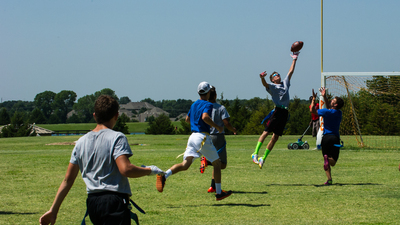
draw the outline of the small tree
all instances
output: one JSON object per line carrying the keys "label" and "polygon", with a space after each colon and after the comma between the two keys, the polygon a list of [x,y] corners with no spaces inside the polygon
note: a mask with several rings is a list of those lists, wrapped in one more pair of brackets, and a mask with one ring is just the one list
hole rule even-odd
{"label": "small tree", "polygon": [[0,113],[0,125],[6,125],[10,123],[10,117],[8,113],[6,108],[2,107],[4,108],[1,108]]}
{"label": "small tree", "polygon": [[33,130],[32,126],[29,125],[27,121],[24,121],[24,113],[20,112],[15,112],[12,118],[11,119],[10,125],[6,126],[4,126],[1,132],[1,137],[16,137],[31,136],[35,136],[36,134]]}
{"label": "small tree", "polygon": [[35,108],[30,114],[29,119],[29,123],[34,124],[32,123],[40,124],[44,124],[46,123],[46,119],[43,113],[39,108]]}
{"label": "small tree", "polygon": [[180,121],[181,125],[181,128],[178,129],[177,134],[191,134],[191,128],[190,124],[185,121],[185,119],[181,119]]}
{"label": "small tree", "polygon": [[155,120],[149,123],[151,125],[145,131],[146,134],[174,134],[175,132],[175,128],[167,115],[163,114],[159,116],[155,119]]}
{"label": "small tree", "polygon": [[113,130],[118,131],[119,131],[125,134],[129,134],[129,130],[127,125],[125,124],[130,121],[129,117],[127,116],[125,115],[127,114],[122,113],[121,116],[119,116],[115,126],[114,126]]}

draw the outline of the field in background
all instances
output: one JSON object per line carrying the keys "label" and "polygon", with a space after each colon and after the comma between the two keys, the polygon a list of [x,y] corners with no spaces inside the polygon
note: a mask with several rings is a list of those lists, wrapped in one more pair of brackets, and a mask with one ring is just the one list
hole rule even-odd
{"label": "field in background", "polygon": [[[77,130],[91,130],[95,128],[96,124],[94,123],[78,123],[74,124],[37,124],[37,126],[45,128],[53,131],[66,130],[72,131]],[[148,128],[149,124],[146,122],[129,122],[128,124],[127,122],[128,129],[130,133],[144,133],[147,128]],[[181,127],[181,126],[179,121],[175,121],[171,123],[179,128]]]}
{"label": "field in background", "polygon": [[[400,194],[399,150],[360,150],[352,147],[351,136],[345,142],[346,148],[342,151],[337,165],[332,171],[335,186],[322,186],[326,179],[321,152],[317,150],[287,150],[287,144],[296,141],[299,136],[282,136],[269,156],[263,169],[252,163],[250,156],[259,136],[227,136],[228,158],[228,167],[222,173],[222,189],[235,191],[231,197],[217,202],[212,194],[207,193],[211,177],[212,167],[207,167],[204,174],[199,173],[199,159],[193,165],[188,171],[175,174],[168,179],[163,193],[156,192],[155,183],[155,176],[148,176],[137,179],[130,179],[131,188],[133,193],[132,199],[146,211],[145,215],[138,213],[141,224],[370,224],[397,224],[399,216]],[[0,200],[0,224],[38,224],[39,217],[49,209],[59,186],[64,176],[73,146],[69,145],[46,145],[57,143],[73,143],[79,136],[0,138]],[[134,153],[130,160],[137,165],[156,165],[165,170],[182,159],[175,159],[186,147],[188,135],[127,135]],[[57,224],[80,224],[86,209],[85,205],[86,195],[85,186],[82,179],[78,176],[74,186],[65,200],[58,215]],[[315,148],[315,140],[308,135],[302,139],[311,142],[311,148]],[[87,217],[86,224],[91,224]],[[265,143],[261,151],[265,150]]]}

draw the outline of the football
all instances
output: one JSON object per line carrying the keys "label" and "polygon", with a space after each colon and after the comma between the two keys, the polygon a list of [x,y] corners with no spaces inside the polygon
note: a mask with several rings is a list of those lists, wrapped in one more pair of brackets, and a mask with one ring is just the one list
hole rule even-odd
{"label": "football", "polygon": [[297,41],[293,43],[291,47],[291,51],[293,52],[297,52],[301,50],[303,46],[304,43],[301,41]]}

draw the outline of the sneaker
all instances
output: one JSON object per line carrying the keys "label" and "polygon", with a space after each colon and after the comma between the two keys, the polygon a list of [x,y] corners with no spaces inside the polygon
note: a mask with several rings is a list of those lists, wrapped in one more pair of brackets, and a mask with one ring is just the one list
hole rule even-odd
{"label": "sneaker", "polygon": [[258,155],[253,153],[251,156],[254,163],[257,164],[258,164]]}
{"label": "sneaker", "polygon": [[260,168],[261,169],[262,169],[264,162],[263,158],[261,156],[258,160],[258,164]]}
{"label": "sneaker", "polygon": [[325,171],[329,170],[330,165],[329,164],[328,156],[326,155],[324,155],[324,169]]}
{"label": "sneaker", "polygon": [[328,180],[323,184],[326,185],[332,185],[332,180]]}
{"label": "sneaker", "polygon": [[201,159],[200,173],[204,173],[204,171],[207,166],[207,159],[203,156]]}
{"label": "sneaker", "polygon": [[159,173],[157,176],[156,185],[156,187],[159,192],[163,192],[163,187],[164,189],[166,179],[164,174],[160,175]]}
{"label": "sneaker", "polygon": [[226,191],[222,190],[221,193],[222,194],[216,194],[215,197],[216,195],[216,200],[218,201],[228,197],[232,194],[232,191]]}
{"label": "sneaker", "polygon": [[208,192],[208,193],[212,193],[216,192],[216,189],[212,187],[209,187]]}

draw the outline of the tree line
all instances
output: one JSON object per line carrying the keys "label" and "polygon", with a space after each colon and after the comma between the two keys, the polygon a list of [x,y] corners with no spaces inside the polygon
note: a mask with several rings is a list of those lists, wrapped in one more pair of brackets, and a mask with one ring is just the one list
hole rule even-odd
{"label": "tree line", "polygon": [[[94,104],[97,97],[103,94],[109,95],[118,100],[121,105],[131,102],[127,96],[119,98],[113,90],[106,88],[89,95],[83,96],[76,101],[76,92],[65,90],[58,93],[47,91],[37,94],[33,102],[21,101],[11,101],[0,103],[0,125],[15,123],[14,127],[23,127],[34,123],[38,124],[79,123],[90,123],[95,122],[93,118]],[[393,85],[394,80],[377,77],[367,82],[367,89],[341,96],[345,100],[345,105],[342,109],[343,117],[340,133],[344,135],[354,134],[357,122],[363,135],[400,135],[400,100],[398,86]],[[275,106],[271,99],[257,97],[247,100],[238,98],[231,100],[224,99],[221,92],[221,97],[216,101],[225,106],[230,116],[231,123],[237,130],[239,134],[259,134],[264,130],[264,126],[261,122]],[[140,101],[149,103],[170,113],[169,116],[148,117],[149,127],[146,131],[147,134],[190,134],[190,126],[183,119],[179,129],[173,126],[169,117],[177,116],[182,113],[187,113],[193,101],[184,99],[155,101],[149,98]],[[294,97],[289,103],[289,119],[285,128],[284,135],[301,135],[309,125],[311,118],[309,110],[309,101]],[[129,133],[126,123],[132,121],[123,113],[117,122],[116,129],[125,133]],[[382,88],[391,89],[391,92],[381,91]],[[353,116],[353,108],[357,116],[356,122]],[[74,114],[66,116],[74,109]],[[233,133],[226,129],[227,134]],[[312,134],[310,130],[305,134]],[[397,83],[400,78],[396,78]]]}

